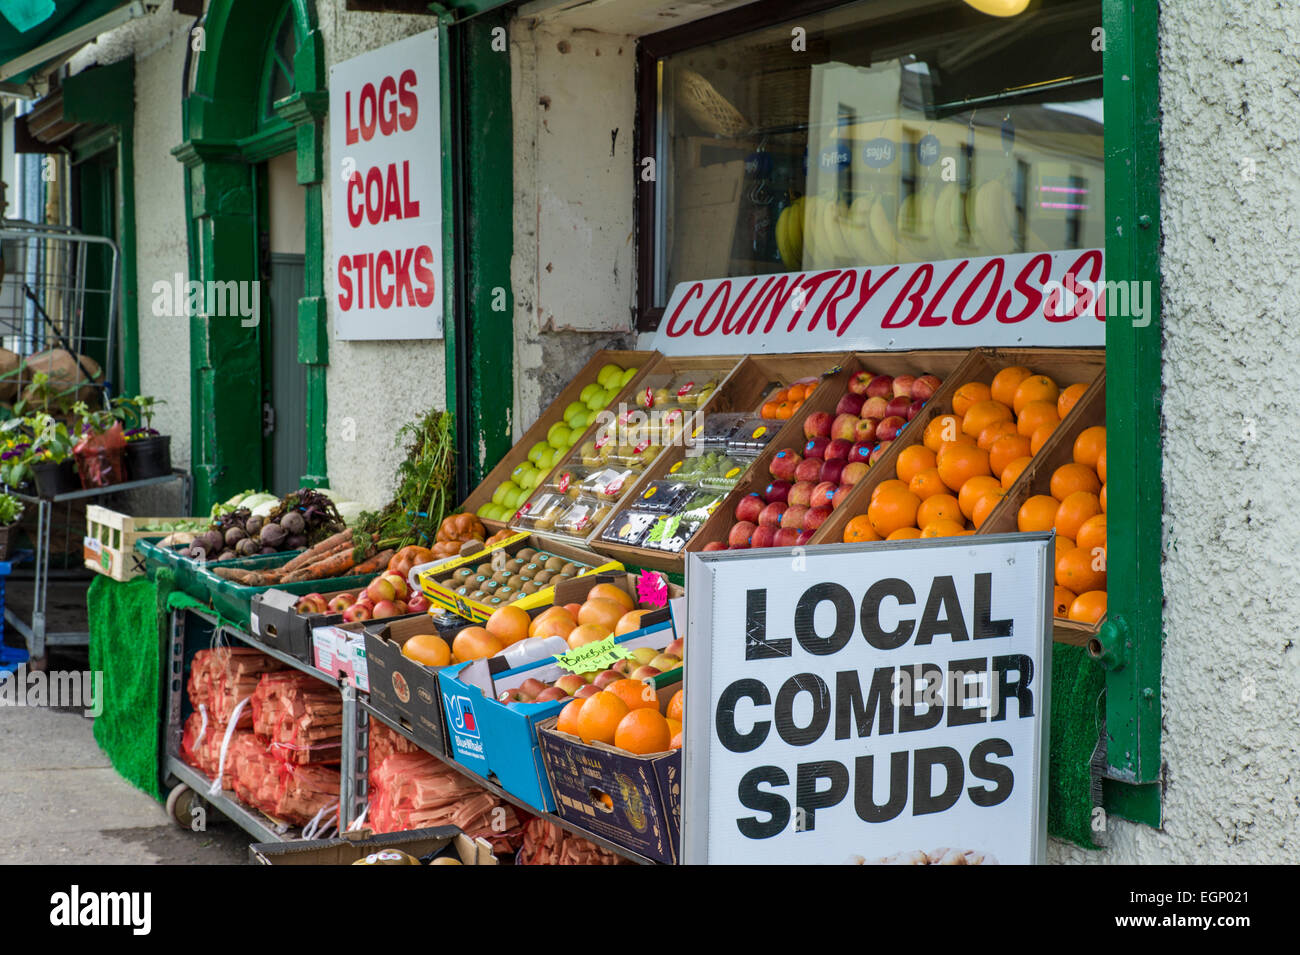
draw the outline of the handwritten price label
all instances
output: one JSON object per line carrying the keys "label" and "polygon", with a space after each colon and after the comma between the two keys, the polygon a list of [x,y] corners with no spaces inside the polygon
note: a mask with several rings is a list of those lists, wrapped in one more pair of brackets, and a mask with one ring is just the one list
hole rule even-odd
{"label": "handwritten price label", "polygon": [[607,669],[619,660],[632,658],[632,653],[620,646],[616,645],[614,635],[612,634],[602,640],[587,644],[555,657],[557,665],[568,672],[577,673],[585,673]]}

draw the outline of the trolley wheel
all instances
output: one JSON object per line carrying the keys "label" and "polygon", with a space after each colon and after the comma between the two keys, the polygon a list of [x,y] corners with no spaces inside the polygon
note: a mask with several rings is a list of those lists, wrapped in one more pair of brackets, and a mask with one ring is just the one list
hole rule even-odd
{"label": "trolley wheel", "polygon": [[169,793],[166,804],[166,812],[180,828],[189,831],[192,826],[192,809],[201,803],[199,796],[188,785],[181,783],[174,787]]}

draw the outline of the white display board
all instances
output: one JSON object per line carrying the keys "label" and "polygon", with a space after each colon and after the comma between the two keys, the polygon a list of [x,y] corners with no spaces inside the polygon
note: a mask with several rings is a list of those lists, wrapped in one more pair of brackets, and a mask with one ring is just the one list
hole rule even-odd
{"label": "white display board", "polygon": [[443,283],[441,148],[438,31],[433,29],[338,64],[330,68],[330,162],[334,177],[331,197],[334,312],[336,336],[345,340],[403,340],[443,337]]}
{"label": "white display board", "polygon": [[989,347],[1104,347],[1106,314],[1137,324],[1150,323],[1150,289],[1137,283],[1105,283],[1103,249],[1091,249],[1002,255],[894,265],[819,270],[683,282],[673,290],[651,347],[672,356],[865,350],[869,351]]}
{"label": "white display board", "polygon": [[942,847],[950,862],[1020,864],[1042,862],[1045,845],[1051,620],[1050,534],[1010,534],[874,544],[691,553],[688,558],[682,859],[685,863],[794,864],[932,860]]}

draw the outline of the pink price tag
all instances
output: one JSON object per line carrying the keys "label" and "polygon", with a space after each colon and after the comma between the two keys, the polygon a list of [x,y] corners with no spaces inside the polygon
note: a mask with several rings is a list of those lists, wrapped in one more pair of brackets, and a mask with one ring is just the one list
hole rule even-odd
{"label": "pink price tag", "polygon": [[558,485],[561,493],[565,493],[571,484],[572,476],[571,472],[565,472],[560,478]]}

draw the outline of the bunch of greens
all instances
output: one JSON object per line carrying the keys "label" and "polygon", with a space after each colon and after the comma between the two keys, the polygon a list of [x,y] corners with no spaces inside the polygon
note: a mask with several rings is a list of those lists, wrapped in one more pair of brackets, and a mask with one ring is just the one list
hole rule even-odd
{"label": "bunch of greens", "polygon": [[16,522],[21,518],[23,511],[22,503],[16,498],[7,494],[0,494],[0,526],[7,526]]}
{"label": "bunch of greens", "polygon": [[397,469],[398,485],[393,500],[380,511],[362,513],[357,527],[358,543],[378,535],[380,549],[417,544],[429,547],[435,540],[438,528],[447,514],[454,508],[455,482],[455,432],[453,415],[445,411],[431,410],[419,420],[406,423],[398,432],[395,443],[405,451],[405,457]]}

